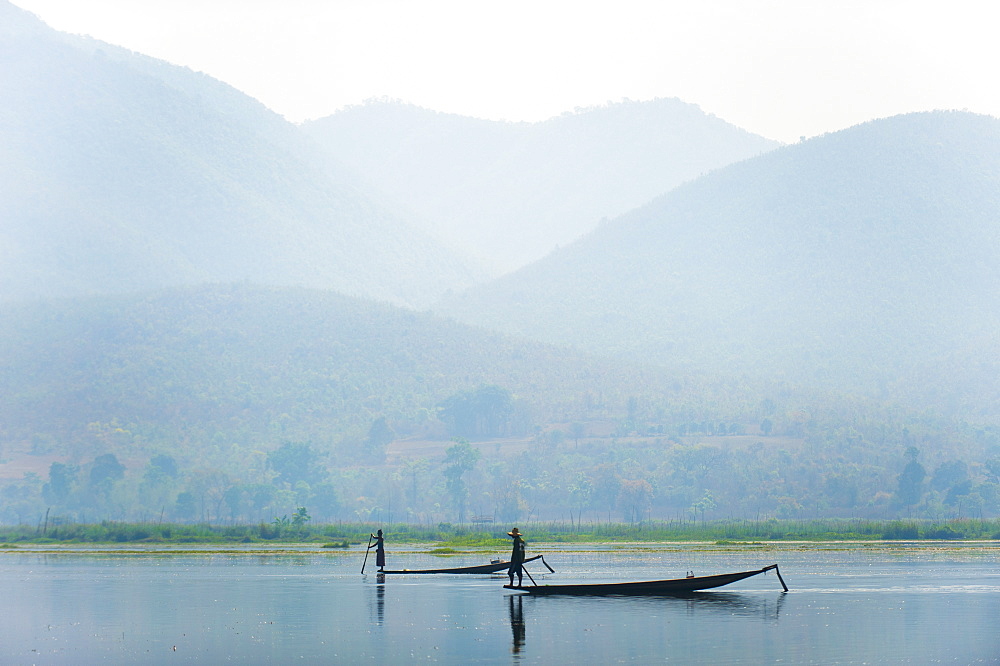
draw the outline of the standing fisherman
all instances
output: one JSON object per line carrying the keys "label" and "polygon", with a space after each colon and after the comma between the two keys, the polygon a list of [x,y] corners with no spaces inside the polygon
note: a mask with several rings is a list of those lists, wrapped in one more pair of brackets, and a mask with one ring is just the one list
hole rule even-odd
{"label": "standing fisherman", "polygon": [[513,537],[513,547],[510,560],[510,567],[508,570],[508,575],[510,579],[510,585],[513,586],[514,576],[517,575],[518,579],[518,587],[522,586],[523,570],[523,563],[525,559],[525,544],[519,531],[515,526],[507,535]]}
{"label": "standing fisherman", "polygon": [[379,571],[383,571],[385,564],[385,558],[384,539],[382,530],[380,528],[376,534],[371,535],[374,540],[375,541],[368,546],[368,550],[375,546],[376,550],[376,564],[379,568]]}

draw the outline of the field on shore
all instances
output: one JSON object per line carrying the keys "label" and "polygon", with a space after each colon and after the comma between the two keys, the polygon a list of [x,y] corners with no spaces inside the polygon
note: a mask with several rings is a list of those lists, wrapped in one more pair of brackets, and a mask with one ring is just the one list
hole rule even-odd
{"label": "field on shore", "polygon": [[[366,543],[375,530],[382,529],[388,541],[395,544],[434,544],[441,554],[496,548],[507,541],[508,526],[439,524],[435,525],[350,523],[314,524],[263,523],[254,525],[226,525],[105,522],[98,523],[0,527],[0,548],[16,548],[21,545],[72,544],[230,544],[283,545],[298,544],[331,548],[345,548]],[[1000,540],[1000,519],[971,519],[942,521],[920,520],[873,521],[852,519],[803,521],[770,519],[762,521],[659,522],[641,523],[526,523],[518,526],[531,542],[556,544],[707,542],[721,545],[760,542],[845,541],[929,541]]]}

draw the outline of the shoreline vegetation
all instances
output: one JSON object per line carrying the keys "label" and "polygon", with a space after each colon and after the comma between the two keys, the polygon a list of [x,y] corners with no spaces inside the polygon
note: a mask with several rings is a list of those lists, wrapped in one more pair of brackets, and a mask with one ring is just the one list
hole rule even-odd
{"label": "shoreline vegetation", "polygon": [[[342,549],[365,544],[375,529],[382,529],[388,540],[396,544],[433,544],[435,554],[447,555],[483,549],[496,549],[500,542],[506,545],[509,526],[448,524],[427,525],[405,524],[343,523],[304,525],[270,523],[232,525],[116,522],[104,521],[90,524],[77,524],[0,526],[0,549],[15,549],[20,545],[144,544],[155,545],[299,544],[331,549]],[[718,545],[748,545],[756,542],[1000,540],[1000,519],[956,519],[945,521],[917,519],[879,521],[855,519],[789,520],[768,519],[759,521],[741,520],[698,522],[592,523],[577,524],[538,522],[519,524],[535,543],[608,543],[709,542]]]}

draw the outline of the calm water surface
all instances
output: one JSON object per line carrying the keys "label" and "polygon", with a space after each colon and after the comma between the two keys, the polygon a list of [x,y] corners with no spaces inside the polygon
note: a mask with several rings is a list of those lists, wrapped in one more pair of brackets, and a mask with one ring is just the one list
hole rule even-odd
{"label": "calm water surface", "polygon": [[[582,553],[529,543],[529,553],[542,551],[557,573],[551,574],[536,561],[527,568],[539,583],[656,579],[755,569],[776,562],[792,592],[784,594],[773,572],[688,598],[626,598],[526,597],[501,589],[506,578],[483,576],[394,576],[360,575],[363,551],[328,553],[317,549],[286,553],[214,551],[173,553],[168,549],[112,553],[81,550],[35,552],[22,548],[0,552],[0,594],[5,610],[0,629],[0,664],[185,663],[390,663],[430,661],[448,663],[634,663],[963,664],[1000,662],[1000,546],[992,544],[864,546],[835,544],[730,548],[694,544],[621,548],[595,547]],[[444,559],[417,552],[394,552],[389,544],[390,568],[425,568],[485,563],[487,555],[462,555]]]}

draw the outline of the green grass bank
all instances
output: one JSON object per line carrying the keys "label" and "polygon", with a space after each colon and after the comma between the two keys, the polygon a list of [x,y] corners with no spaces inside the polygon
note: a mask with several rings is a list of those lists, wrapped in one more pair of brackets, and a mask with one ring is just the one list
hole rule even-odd
{"label": "green grass bank", "polygon": [[[330,548],[343,548],[368,542],[369,534],[381,528],[392,543],[433,543],[443,549],[468,550],[496,548],[498,541],[507,541],[506,533],[512,526],[447,524],[430,525],[350,523],[304,525],[279,525],[271,523],[244,525],[102,522],[89,524],[77,524],[0,526],[0,548],[15,548],[20,544],[309,544]],[[765,541],[978,540],[1000,540],[1000,519],[920,520],[877,521],[848,519],[832,520],[769,520],[760,521],[741,520],[700,522],[594,523],[575,524],[535,522],[517,523],[530,541],[557,543],[669,542],[694,541],[721,542]]]}

